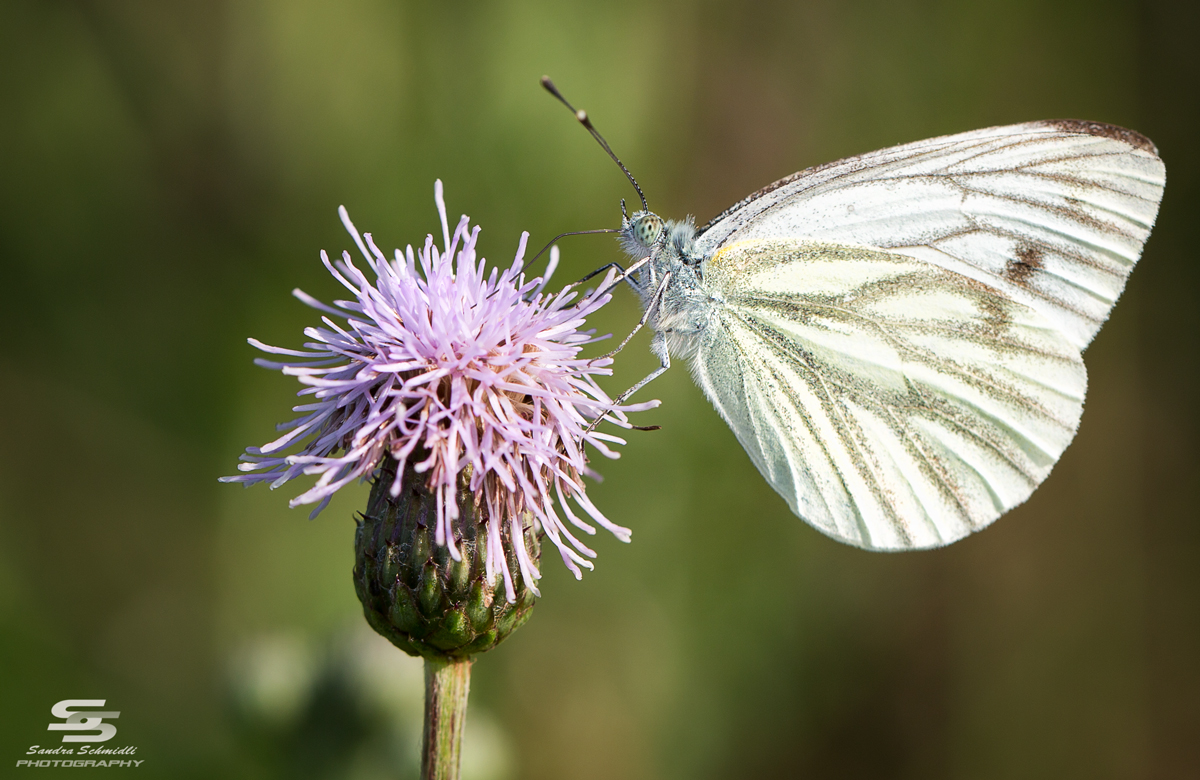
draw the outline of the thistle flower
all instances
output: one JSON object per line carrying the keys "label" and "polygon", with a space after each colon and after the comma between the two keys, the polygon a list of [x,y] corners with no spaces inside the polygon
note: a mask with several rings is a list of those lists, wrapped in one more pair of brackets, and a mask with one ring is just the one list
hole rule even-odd
{"label": "thistle flower", "polygon": [[[437,502],[433,538],[456,561],[462,560],[458,485],[461,479],[487,519],[485,568],[489,583],[502,577],[508,602],[517,599],[509,557],[534,595],[540,573],[528,547],[525,518],[532,515],[536,530],[550,538],[577,579],[596,555],[568,529],[596,532],[568,503],[625,542],[631,531],[609,521],[587,497],[582,477],[589,474],[584,444],[609,458],[618,456],[609,446],[624,440],[590,428],[598,416],[630,428],[624,413],[652,407],[656,402],[616,408],[592,377],[608,373],[611,360],[579,358],[580,348],[599,339],[581,328],[587,316],[608,302],[612,272],[596,290],[581,296],[569,285],[553,296],[544,291],[558,257],[555,249],[546,276],[526,281],[522,265],[528,234],[523,232],[513,263],[506,269],[487,269],[475,251],[480,229],[463,216],[451,234],[439,179],[434,190],[445,245],[437,247],[431,234],[418,252],[409,246],[389,261],[367,233],[360,236],[343,208],[338,210],[373,279],[357,267],[347,251],[337,263],[321,252],[323,264],[354,296],[329,306],[296,289],[293,295],[323,313],[324,327],[307,327],[305,350],[283,349],[249,339],[252,345],[283,360],[256,359],[257,364],[298,378],[312,402],[293,407],[301,416],[278,427],[288,433],[259,448],[248,448],[238,475],[221,481],[281,485],[301,475],[316,475],[316,483],[291,501],[289,505],[315,504],[314,517],[343,485],[371,478],[390,479],[389,496],[399,497],[406,476],[420,475]],[[503,542],[511,545],[514,556],[506,556]]]}

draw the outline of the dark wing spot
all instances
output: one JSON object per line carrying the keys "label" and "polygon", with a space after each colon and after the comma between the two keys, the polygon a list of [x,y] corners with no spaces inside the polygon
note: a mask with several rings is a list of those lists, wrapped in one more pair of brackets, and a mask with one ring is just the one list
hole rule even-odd
{"label": "dark wing spot", "polygon": [[1027,284],[1034,272],[1042,268],[1044,263],[1043,251],[1039,247],[1029,244],[1022,244],[1017,249],[1015,258],[1009,260],[1004,272],[1005,278],[1014,283],[1023,286]]}
{"label": "dark wing spot", "polygon": [[1157,156],[1157,148],[1149,139],[1139,133],[1122,127],[1104,123],[1081,120],[1065,119],[1048,121],[1044,124],[1051,126],[1068,133],[1085,134],[1104,137],[1120,141],[1136,148],[1141,149]]}

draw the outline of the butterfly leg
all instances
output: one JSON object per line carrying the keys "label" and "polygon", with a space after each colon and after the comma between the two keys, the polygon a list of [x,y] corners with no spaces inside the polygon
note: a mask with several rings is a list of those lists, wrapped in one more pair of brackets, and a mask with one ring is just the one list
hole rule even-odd
{"label": "butterfly leg", "polygon": [[627,283],[637,293],[640,298],[644,298],[643,284],[632,275],[638,271],[649,261],[649,256],[633,263],[628,269],[624,269],[621,265],[615,262],[609,263],[590,273],[571,286],[578,285],[611,268],[618,268],[621,272],[604,291],[606,293],[616,288],[622,282]]}
{"label": "butterfly leg", "polygon": [[610,262],[589,273],[579,280],[575,282],[572,286],[580,285],[610,269],[615,268],[620,272],[609,289],[613,289],[623,281],[629,284],[632,289],[641,297],[642,291],[641,285],[636,280],[632,278],[632,274],[639,269],[642,263],[637,263],[627,270],[618,263],[614,262]]}
{"label": "butterfly leg", "polygon": [[639,321],[632,330],[623,340],[618,347],[595,360],[604,360],[612,357],[619,353],[647,322],[657,307],[663,295],[670,277],[670,272],[664,276],[663,280],[657,288],[654,295],[646,307],[642,316]]}
{"label": "butterfly leg", "polygon": [[[661,333],[656,333],[651,343],[651,352],[660,359],[662,365],[632,387],[622,393],[612,402],[611,407],[618,407],[637,391],[669,369],[671,364],[665,336]],[[584,435],[589,434],[606,416],[602,414],[594,420],[584,431]],[[658,428],[654,426],[643,430]]]}
{"label": "butterfly leg", "polygon": [[624,392],[613,401],[613,406],[617,406],[623,403],[637,391],[669,369],[671,364],[665,336],[662,332],[656,332],[650,346],[651,353],[660,359],[660,366],[643,379]]}
{"label": "butterfly leg", "polygon": [[603,273],[612,268],[616,268],[621,274],[625,274],[626,270],[618,262],[610,262],[594,270],[575,282],[576,285],[585,283],[592,278]]}

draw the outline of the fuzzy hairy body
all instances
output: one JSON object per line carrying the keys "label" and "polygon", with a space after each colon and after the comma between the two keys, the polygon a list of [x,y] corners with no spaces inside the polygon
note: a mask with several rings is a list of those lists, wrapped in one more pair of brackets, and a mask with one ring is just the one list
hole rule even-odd
{"label": "fuzzy hairy body", "polygon": [[656,306],[649,311],[648,325],[657,333],[663,335],[670,355],[685,359],[694,357],[702,333],[708,327],[715,308],[722,303],[719,294],[705,288],[703,281],[703,265],[706,258],[698,254],[695,242],[696,229],[691,220],[666,222],[666,239],[660,251],[651,256],[646,267],[641,273],[639,294],[644,308],[649,306],[661,279],[670,277]]}

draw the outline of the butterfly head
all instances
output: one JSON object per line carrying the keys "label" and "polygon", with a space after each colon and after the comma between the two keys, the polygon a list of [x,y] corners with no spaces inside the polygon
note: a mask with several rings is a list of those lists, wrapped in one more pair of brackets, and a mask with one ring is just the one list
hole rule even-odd
{"label": "butterfly head", "polygon": [[664,231],[664,221],[657,215],[647,210],[636,211],[632,216],[623,216],[619,238],[624,251],[636,260],[648,256],[654,247],[660,240]]}

